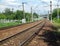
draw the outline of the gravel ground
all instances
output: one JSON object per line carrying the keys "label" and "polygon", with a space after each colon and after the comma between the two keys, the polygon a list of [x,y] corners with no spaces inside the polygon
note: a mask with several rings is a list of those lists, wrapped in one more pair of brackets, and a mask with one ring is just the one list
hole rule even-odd
{"label": "gravel ground", "polygon": [[27,29],[36,25],[42,21],[37,21],[39,22],[29,23],[31,24],[26,24],[19,26],[7,29],[3,30],[0,30],[0,42],[3,38],[4,39],[11,36],[23,31]]}
{"label": "gravel ground", "polygon": [[59,46],[57,42],[56,43],[56,38],[53,32],[56,30],[54,26],[53,26],[51,22],[46,20],[46,23],[42,29],[43,30],[40,30],[39,34],[37,34],[35,38],[33,38],[32,42],[31,40],[29,44],[26,45],[29,46]]}

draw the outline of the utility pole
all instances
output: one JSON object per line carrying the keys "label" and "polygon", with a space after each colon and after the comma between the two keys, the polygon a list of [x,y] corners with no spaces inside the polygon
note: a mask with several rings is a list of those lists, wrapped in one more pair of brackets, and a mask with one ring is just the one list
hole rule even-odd
{"label": "utility pole", "polygon": [[24,8],[24,6],[25,2],[22,2],[23,14],[23,16],[22,23],[26,23],[25,13]]}
{"label": "utility pole", "polygon": [[31,17],[33,23],[33,10],[31,6]]}
{"label": "utility pole", "polygon": [[49,10],[48,12],[47,18],[49,21]]}
{"label": "utility pole", "polygon": [[23,17],[25,20],[25,15],[24,6],[24,2],[22,2],[23,14],[24,17]]}
{"label": "utility pole", "polygon": [[52,1],[50,1],[50,11],[51,21],[52,23]]}
{"label": "utility pole", "polygon": [[59,21],[59,3],[58,5],[59,0],[58,0],[57,5],[57,18]]}

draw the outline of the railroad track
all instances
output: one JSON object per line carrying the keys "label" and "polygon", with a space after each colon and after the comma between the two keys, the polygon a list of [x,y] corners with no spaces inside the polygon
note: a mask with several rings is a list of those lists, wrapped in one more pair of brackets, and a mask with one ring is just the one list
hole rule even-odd
{"label": "railroad track", "polygon": [[27,29],[25,29],[25,30],[13,35],[9,37],[4,38],[0,40],[0,46],[22,46],[28,41],[36,35],[37,34],[34,34],[39,32],[39,29],[41,29],[45,23],[46,22],[41,22]]}
{"label": "railroad track", "polygon": [[25,24],[15,27],[3,30],[0,30],[0,41],[1,41],[10,37],[21,32],[25,32],[24,31],[31,28],[35,26],[42,21],[37,21],[33,23]]}

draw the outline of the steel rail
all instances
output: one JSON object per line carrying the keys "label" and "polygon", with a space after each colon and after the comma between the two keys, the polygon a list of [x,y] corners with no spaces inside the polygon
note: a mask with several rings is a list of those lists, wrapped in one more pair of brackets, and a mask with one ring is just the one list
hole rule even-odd
{"label": "steel rail", "polygon": [[44,23],[40,25],[41,27],[42,28],[37,28],[37,31],[30,35],[26,40],[19,44],[21,45],[18,46],[24,46],[28,41],[33,39],[36,35],[37,32],[38,34],[43,27],[44,27],[45,23]]}
{"label": "steel rail", "polygon": [[9,37],[7,37],[1,40],[0,41],[1,42],[13,37],[19,34],[21,34],[27,31],[32,28],[33,28],[38,25],[42,23],[41,21],[39,24],[35,25],[34,26],[24,30],[25,31],[22,31]]}

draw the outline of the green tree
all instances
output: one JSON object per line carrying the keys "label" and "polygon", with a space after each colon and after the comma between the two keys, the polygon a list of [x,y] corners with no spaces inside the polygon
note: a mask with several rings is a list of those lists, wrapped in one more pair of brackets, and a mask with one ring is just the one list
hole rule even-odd
{"label": "green tree", "polygon": [[8,8],[6,8],[4,13],[3,13],[6,17],[8,19],[13,19],[14,13],[13,15],[13,11],[12,11]]}
{"label": "green tree", "polygon": [[52,15],[53,19],[56,18],[57,18],[57,10],[59,10],[59,16],[60,14],[60,7],[59,9],[55,8],[57,9],[54,9]]}
{"label": "green tree", "polygon": [[[7,9],[6,7],[5,12],[1,13],[0,18],[11,19],[15,19],[22,20],[24,18],[23,11],[19,10],[18,10],[15,12],[11,11],[8,7]],[[31,17],[31,13],[25,13],[25,17],[27,21],[30,21],[32,16]],[[36,13],[34,13],[33,16],[34,18],[38,18],[38,14]]]}
{"label": "green tree", "polygon": [[31,19],[31,14],[29,13],[25,13],[26,21],[30,21]]}
{"label": "green tree", "polygon": [[13,14],[13,10],[12,12],[9,8],[6,8],[4,13],[5,15],[9,15]]}
{"label": "green tree", "polygon": [[23,11],[20,11],[18,9],[15,13],[15,15],[14,19],[23,19]]}
{"label": "green tree", "polygon": [[0,13],[0,19],[6,19],[6,16],[5,15]]}
{"label": "green tree", "polygon": [[34,17],[34,18],[38,18],[38,14],[37,13],[33,13]]}

